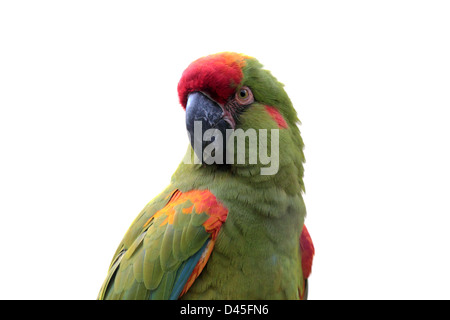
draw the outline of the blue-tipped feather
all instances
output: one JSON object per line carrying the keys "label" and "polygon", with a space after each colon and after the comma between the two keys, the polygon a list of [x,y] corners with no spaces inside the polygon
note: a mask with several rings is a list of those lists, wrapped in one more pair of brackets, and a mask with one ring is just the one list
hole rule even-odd
{"label": "blue-tipped feather", "polygon": [[207,240],[200,250],[196,252],[196,253],[183,263],[178,272],[177,278],[174,284],[174,286],[171,296],[170,294],[169,300],[177,300],[186,283],[193,271],[210,240]]}

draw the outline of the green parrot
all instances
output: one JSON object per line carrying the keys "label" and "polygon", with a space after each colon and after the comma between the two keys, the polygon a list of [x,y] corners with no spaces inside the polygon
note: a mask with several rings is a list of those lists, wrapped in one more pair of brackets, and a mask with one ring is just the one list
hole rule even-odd
{"label": "green parrot", "polygon": [[183,73],[178,85],[178,95],[186,116],[186,125],[190,143],[186,155],[174,174],[167,188],[146,205],[131,225],[115,253],[97,299],[307,299],[307,279],[310,275],[314,253],[314,246],[304,223],[306,211],[302,195],[304,188],[303,178],[304,168],[303,142],[297,125],[299,121],[295,110],[281,83],[253,57],[231,52],[222,52],[201,58],[191,63]]}

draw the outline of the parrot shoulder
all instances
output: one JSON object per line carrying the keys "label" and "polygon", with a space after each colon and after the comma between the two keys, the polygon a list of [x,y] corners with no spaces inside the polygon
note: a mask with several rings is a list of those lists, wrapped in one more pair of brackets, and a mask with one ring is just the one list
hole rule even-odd
{"label": "parrot shoulder", "polygon": [[315,252],[314,246],[310,235],[308,230],[304,224],[301,234],[300,239],[300,251],[302,270],[302,274],[304,281],[303,288],[299,289],[301,299],[307,299],[308,291],[308,279],[311,273],[312,267],[313,259]]}
{"label": "parrot shoulder", "polygon": [[118,249],[110,267],[109,273],[100,291],[99,298],[126,299],[177,299],[187,291],[201,272],[206,264],[213,249],[217,235],[228,214],[228,209],[208,190],[191,190],[183,193],[179,189],[174,189],[164,197],[164,205],[158,205],[156,211],[149,203],[135,220]]}

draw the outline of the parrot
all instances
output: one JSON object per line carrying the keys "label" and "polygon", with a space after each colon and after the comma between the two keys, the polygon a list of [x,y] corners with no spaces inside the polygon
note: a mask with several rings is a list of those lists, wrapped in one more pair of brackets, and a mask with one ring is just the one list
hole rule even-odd
{"label": "parrot", "polygon": [[[298,126],[300,122],[295,109],[282,84],[255,57],[233,52],[221,52],[202,57],[189,64],[182,74],[177,87],[179,101],[186,116],[186,129],[189,141],[186,155],[173,174],[167,187],[144,207],[129,228],[114,255],[98,296],[98,300],[239,300],[306,300],[308,295],[308,283],[315,251],[310,235],[304,223],[306,212],[304,200],[304,145]],[[230,143],[235,132],[243,133],[246,144]],[[272,160],[270,172],[262,172],[269,167],[268,158]],[[247,154],[256,150],[256,155],[256,159]],[[228,155],[237,150],[236,158]],[[239,160],[239,149],[245,153]]]}

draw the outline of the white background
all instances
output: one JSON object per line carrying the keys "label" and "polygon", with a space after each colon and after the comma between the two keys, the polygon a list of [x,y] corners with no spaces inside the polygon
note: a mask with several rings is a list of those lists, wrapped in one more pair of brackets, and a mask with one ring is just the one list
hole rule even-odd
{"label": "white background", "polygon": [[285,85],[302,121],[301,130],[306,146],[305,199],[308,211],[307,224],[317,250],[310,282],[310,299],[415,299],[450,298],[450,186],[450,125],[450,6],[448,1],[179,1],[2,1],[0,8],[0,299],[95,299],[104,279],[114,251],[132,221],[147,202],[165,187],[183,155],[187,145],[183,111],[178,102],[176,86],[183,69],[198,57],[221,51],[237,51],[256,57]]}

